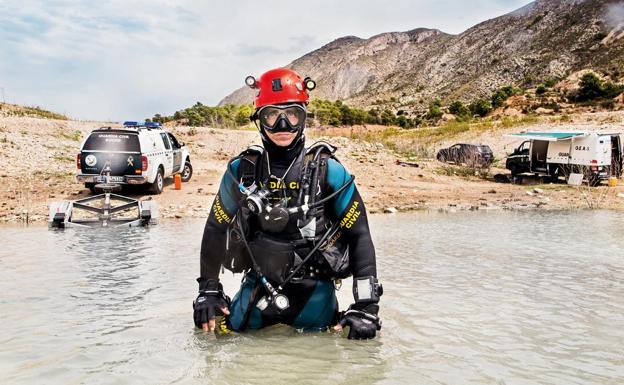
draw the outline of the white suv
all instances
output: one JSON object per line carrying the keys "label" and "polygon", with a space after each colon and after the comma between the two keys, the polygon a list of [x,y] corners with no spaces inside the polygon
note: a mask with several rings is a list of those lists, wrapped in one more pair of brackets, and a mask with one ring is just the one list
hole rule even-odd
{"label": "white suv", "polygon": [[110,182],[122,184],[147,184],[151,193],[158,194],[162,192],[165,178],[179,173],[183,182],[190,180],[193,171],[188,150],[185,145],[177,140],[173,134],[161,128],[159,123],[143,123],[126,121],[122,128],[103,127],[92,132],[82,143],[81,150],[76,159],[77,169],[77,180],[84,183],[94,193],[96,183],[105,182],[103,172],[106,165],[110,167]]}

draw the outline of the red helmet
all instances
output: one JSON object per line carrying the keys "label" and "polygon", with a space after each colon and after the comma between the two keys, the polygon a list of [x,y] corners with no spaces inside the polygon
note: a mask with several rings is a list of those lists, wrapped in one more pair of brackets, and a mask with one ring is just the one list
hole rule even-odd
{"label": "red helmet", "polygon": [[288,103],[300,103],[307,104],[309,100],[309,96],[308,91],[314,89],[316,85],[314,81],[309,78],[302,79],[295,71],[285,68],[278,68],[265,72],[257,81],[254,77],[249,76],[245,79],[245,83],[250,87],[258,90],[254,103],[256,109],[269,105]]}

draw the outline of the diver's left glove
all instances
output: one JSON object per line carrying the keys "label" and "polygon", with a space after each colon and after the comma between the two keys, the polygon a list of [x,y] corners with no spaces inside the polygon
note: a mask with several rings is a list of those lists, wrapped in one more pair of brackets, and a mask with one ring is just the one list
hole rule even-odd
{"label": "diver's left glove", "polygon": [[[222,284],[216,279],[206,279],[201,277],[196,280],[199,284],[199,294],[195,301],[193,301],[194,321],[196,327],[201,328],[210,322],[213,323],[216,315],[220,315],[229,314],[228,309],[232,300],[223,292]],[[213,327],[209,329],[214,329],[214,325]]]}
{"label": "diver's left glove", "polygon": [[342,329],[346,326],[350,327],[348,339],[373,339],[376,335],[376,331],[381,330],[382,323],[378,315],[379,306],[375,303],[370,303],[365,305],[356,303],[351,305],[346,311],[342,312],[338,324]]}

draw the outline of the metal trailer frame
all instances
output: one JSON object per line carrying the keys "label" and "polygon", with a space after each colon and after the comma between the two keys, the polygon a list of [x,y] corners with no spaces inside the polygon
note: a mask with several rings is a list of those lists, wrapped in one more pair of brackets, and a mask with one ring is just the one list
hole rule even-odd
{"label": "metal trailer frame", "polygon": [[[106,190],[103,194],[93,196],[73,201],[52,202],[49,207],[49,213],[48,224],[50,228],[85,227],[129,227],[153,225],[157,224],[158,210],[157,202],[153,200],[139,200],[112,193]],[[136,206],[137,211],[136,216],[128,218],[126,217],[116,218],[115,214],[125,211]],[[80,210],[96,214],[98,218],[74,218],[74,213]],[[97,201],[103,201],[101,207],[96,207],[88,204]],[[115,200],[123,202],[119,205],[112,205]]]}

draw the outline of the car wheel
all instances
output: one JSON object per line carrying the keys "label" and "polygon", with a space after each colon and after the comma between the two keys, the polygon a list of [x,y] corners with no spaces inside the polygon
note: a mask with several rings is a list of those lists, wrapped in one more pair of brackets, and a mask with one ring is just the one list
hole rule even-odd
{"label": "car wheel", "polygon": [[186,161],[183,169],[181,175],[181,181],[184,182],[188,182],[191,178],[193,173],[193,169],[191,163],[188,161]]}
{"label": "car wheel", "polygon": [[512,178],[515,178],[518,174],[516,166],[511,166],[510,169],[511,174]]}
{"label": "car wheel", "polygon": [[164,180],[162,168],[159,167],[155,178],[153,183],[151,184],[149,189],[151,194],[157,195],[162,193],[164,185]]}

